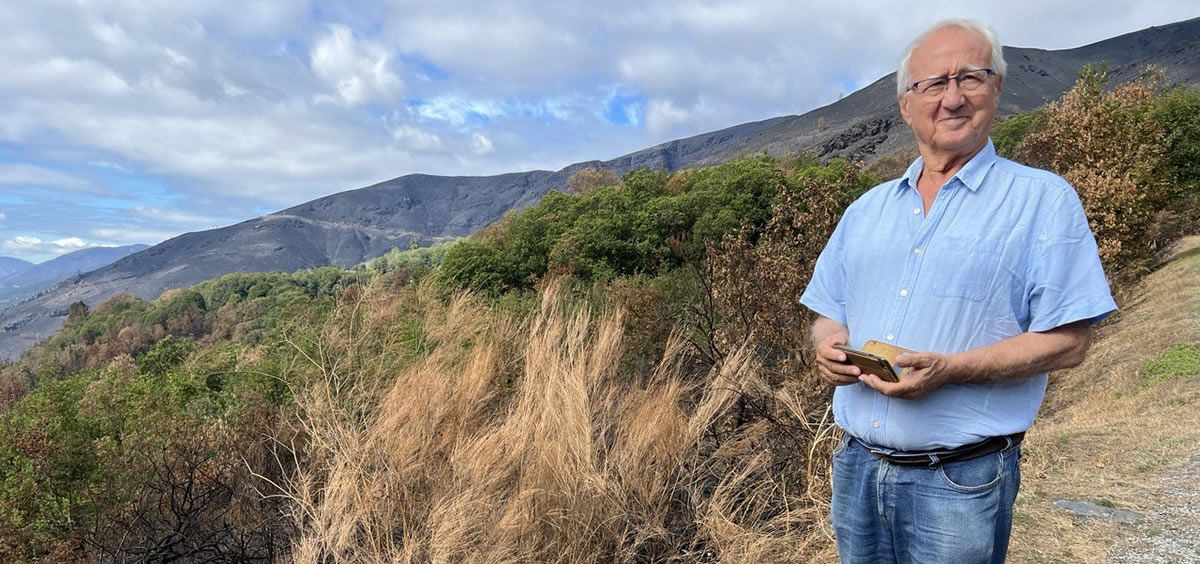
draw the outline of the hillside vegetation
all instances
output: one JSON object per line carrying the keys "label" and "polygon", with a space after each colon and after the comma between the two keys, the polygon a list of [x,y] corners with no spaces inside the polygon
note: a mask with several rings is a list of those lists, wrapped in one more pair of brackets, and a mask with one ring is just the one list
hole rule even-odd
{"label": "hillside vegetation", "polygon": [[[618,179],[594,171],[468,239],[434,248],[394,252],[354,269],[230,275],[148,301],[119,297],[90,310],[77,303],[63,331],[0,370],[0,560],[211,559],[329,561],[810,561],[834,556],[827,515],[829,454],[837,438],[828,406],[831,391],[812,375],[807,312],[796,302],[821,248],[847,204],[878,180],[849,163],[749,156],[721,165],[672,173],[638,169]],[[1060,102],[1000,124],[994,137],[1003,152],[1059,172],[1076,184],[1099,238],[1106,267],[1120,288],[1130,288],[1155,265],[1159,251],[1195,225],[1200,186],[1200,93],[1158,86],[1154,78],[1105,90],[1103,71],[1090,70]],[[1066,414],[1070,396],[1052,390],[1047,412]],[[1172,374],[1182,350],[1164,357],[1154,374]]]}
{"label": "hillside vegetation", "polygon": [[[1015,516],[1013,560],[1020,562],[1104,562],[1119,540],[1140,530],[1150,537],[1168,537],[1178,530],[1152,530],[1095,519],[1082,519],[1055,507],[1052,503],[1063,498],[1153,515],[1171,495],[1195,495],[1197,483],[1161,483],[1162,474],[1200,451],[1200,432],[1189,422],[1200,405],[1200,261],[1200,237],[1189,237],[1170,248],[1164,265],[1127,289],[1120,320],[1103,325],[1084,365],[1055,374],[1041,414],[1026,439],[1022,462],[1023,479]],[[1146,552],[1144,546],[1131,561],[1159,562],[1184,561],[1181,554]],[[1179,528],[1196,525],[1192,523],[1178,523]]]}

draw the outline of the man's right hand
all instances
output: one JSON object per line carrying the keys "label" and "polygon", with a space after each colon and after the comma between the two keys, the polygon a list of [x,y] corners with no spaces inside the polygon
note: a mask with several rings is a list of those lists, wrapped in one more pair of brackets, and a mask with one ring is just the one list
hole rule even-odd
{"label": "man's right hand", "polygon": [[818,372],[821,378],[833,385],[838,386],[858,383],[861,370],[856,366],[846,363],[846,354],[832,347],[835,345],[846,345],[848,341],[848,335],[840,331],[831,334],[820,341],[816,347],[816,359],[818,367]]}

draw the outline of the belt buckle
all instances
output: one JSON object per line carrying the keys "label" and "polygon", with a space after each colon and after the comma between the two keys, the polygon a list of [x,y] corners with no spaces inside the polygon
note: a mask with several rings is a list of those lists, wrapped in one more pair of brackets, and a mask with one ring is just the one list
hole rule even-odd
{"label": "belt buckle", "polygon": [[913,465],[928,462],[932,465],[937,465],[937,458],[926,453],[909,453],[899,454],[895,452],[887,452],[873,448],[870,452],[878,457],[891,462],[899,464],[909,464]]}

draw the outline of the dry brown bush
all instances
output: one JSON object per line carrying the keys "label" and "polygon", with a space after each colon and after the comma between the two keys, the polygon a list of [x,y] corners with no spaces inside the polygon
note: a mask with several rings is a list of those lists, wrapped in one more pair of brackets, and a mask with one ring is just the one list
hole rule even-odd
{"label": "dry brown bush", "polygon": [[1110,90],[1103,89],[1105,73],[1090,69],[1062,99],[1046,106],[1037,126],[1016,148],[1016,159],[1027,164],[1057,172],[1073,185],[1079,194],[1097,240],[1101,257],[1108,272],[1119,281],[1128,281],[1144,273],[1151,264],[1158,249],[1178,235],[1153,229],[1159,211],[1166,209],[1179,194],[1170,177],[1162,172],[1167,156],[1167,129],[1152,113],[1159,82],[1151,74],[1141,80],[1121,84]]}
{"label": "dry brown bush", "polygon": [[750,342],[756,344],[756,351],[776,376],[776,382],[806,374],[812,366],[808,328],[813,317],[798,301],[811,276],[816,260],[846,207],[871,182],[854,166],[842,164],[835,178],[813,175],[799,176],[793,184],[782,183],[768,224],[760,230],[748,227],[725,239],[720,246],[708,251],[714,306],[723,322],[718,324],[714,341],[717,348],[727,350],[739,343]]}
{"label": "dry brown bush", "polygon": [[[643,374],[622,373],[618,365],[625,348],[622,311],[600,314],[564,298],[560,285],[552,284],[543,292],[540,310],[524,323],[503,316],[464,295],[443,306],[424,288],[401,300],[367,289],[357,306],[347,306],[321,337],[319,356],[302,344],[314,378],[297,398],[302,426],[311,447],[298,453],[301,469],[286,486],[300,532],[291,554],[297,561],[456,561],[478,562],[663,560],[755,562],[802,561],[830,557],[831,543],[822,517],[827,493],[826,458],[812,455],[813,444],[789,458],[801,467],[781,467],[766,419],[737,422],[741,397],[770,397],[774,417],[790,429],[829,432],[829,424],[805,417],[814,410],[791,392],[770,388],[760,377],[748,349],[735,349],[702,380],[683,374],[684,344],[674,337],[657,368]],[[423,310],[423,355],[416,359],[380,356],[398,343],[387,344],[403,311]]]}
{"label": "dry brown bush", "polygon": [[0,415],[4,414],[8,409],[29,391],[30,387],[31,375],[26,374],[19,366],[10,364],[0,368]]}
{"label": "dry brown bush", "polygon": [[[268,443],[257,429],[271,427],[275,409],[264,406],[249,410],[226,426],[202,426],[181,418],[158,421],[155,427],[127,433],[121,439],[129,450],[124,467],[113,470],[111,478],[115,483],[135,485],[129,493],[115,496],[116,488],[84,492],[83,498],[104,508],[96,513],[90,523],[81,523],[89,561],[109,561],[268,562],[277,560],[288,536],[288,523],[281,518],[278,498],[265,498],[259,493],[269,477],[252,475],[247,465],[265,466]],[[95,409],[112,395],[102,380],[91,384],[80,410]],[[105,436],[96,443],[101,452],[111,453],[121,447]],[[187,441],[163,440],[172,436],[187,436]]]}
{"label": "dry brown bush", "polygon": [[614,173],[607,169],[595,167],[586,167],[578,170],[568,179],[567,186],[567,192],[573,194],[584,194],[596,188],[607,186],[614,186],[622,184],[620,178]]}

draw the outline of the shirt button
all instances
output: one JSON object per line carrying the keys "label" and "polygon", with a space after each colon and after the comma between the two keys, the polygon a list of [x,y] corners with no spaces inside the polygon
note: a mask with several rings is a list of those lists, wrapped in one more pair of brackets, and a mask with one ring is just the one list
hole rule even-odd
{"label": "shirt button", "polygon": [[916,248],[913,250],[914,254],[920,255],[923,252],[921,248]]}
{"label": "shirt button", "polygon": [[886,337],[887,340],[890,341],[894,340],[894,334],[889,333]]}
{"label": "shirt button", "polygon": [[907,289],[901,289],[899,293],[901,297],[909,295]]}
{"label": "shirt button", "polygon": [[919,215],[921,213],[921,209],[919,208],[914,208],[913,212],[915,215]]}
{"label": "shirt button", "polygon": [[877,420],[873,422],[873,427],[875,428],[879,428],[881,425],[880,421]]}

